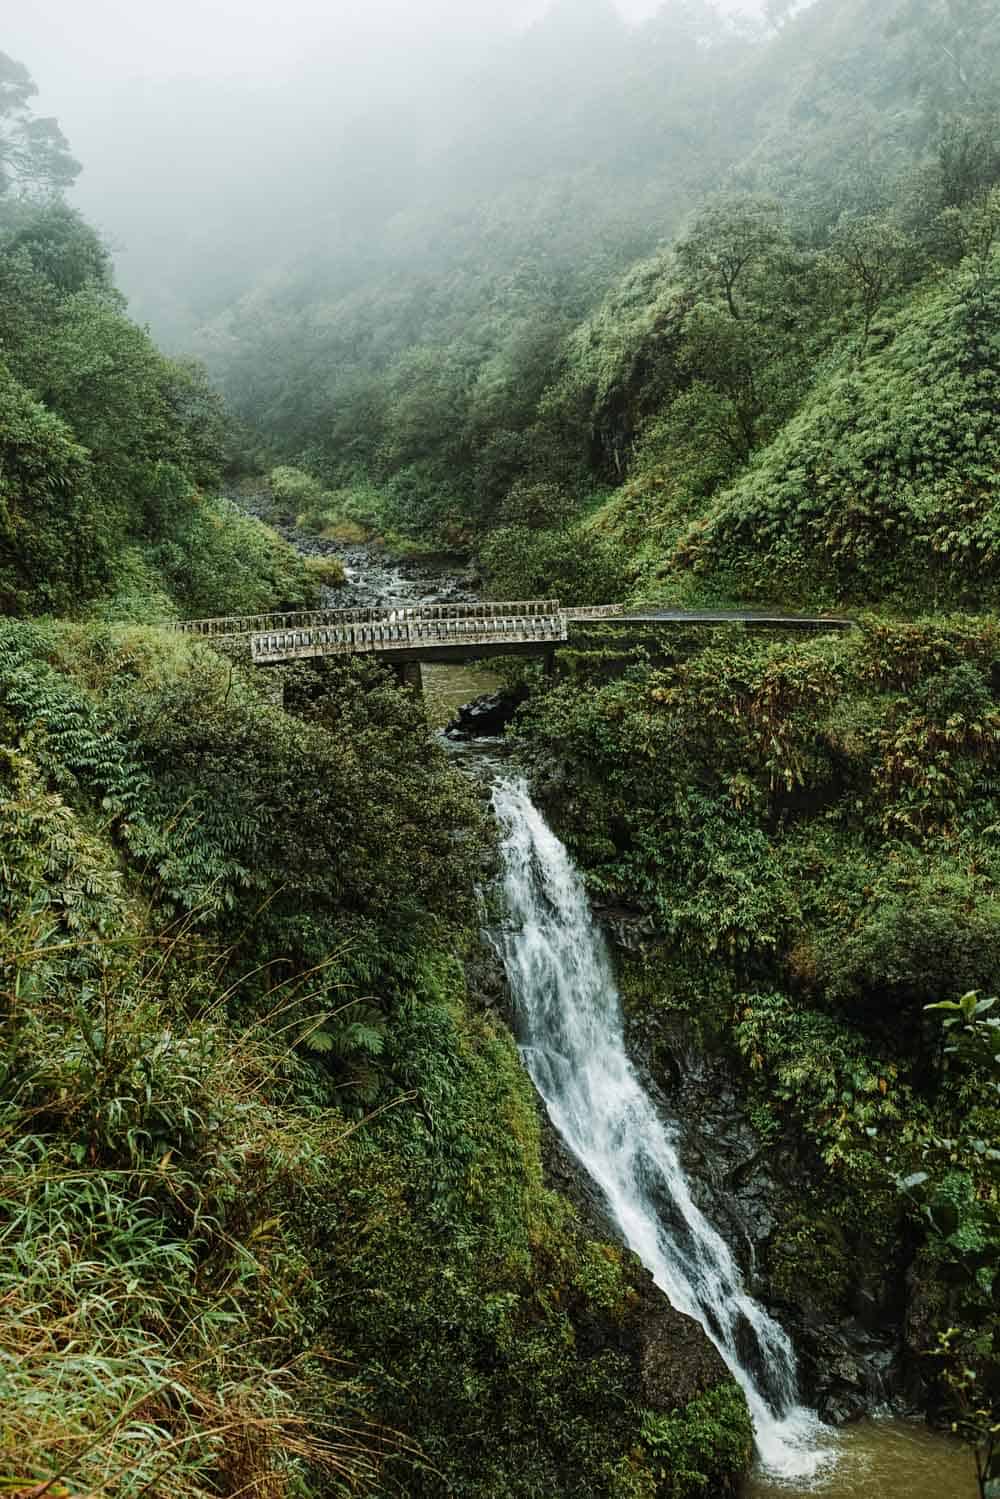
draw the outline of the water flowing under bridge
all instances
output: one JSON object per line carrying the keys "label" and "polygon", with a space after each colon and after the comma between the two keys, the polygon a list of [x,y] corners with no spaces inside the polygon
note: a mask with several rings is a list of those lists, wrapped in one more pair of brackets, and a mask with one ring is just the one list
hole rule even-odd
{"label": "water flowing under bridge", "polygon": [[692,610],[620,605],[563,607],[557,599],[481,603],[427,604],[381,608],[332,609],[183,621],[173,625],[174,630],[217,640],[247,638],[253,662],[263,665],[354,654],[374,655],[401,665],[421,661],[464,661],[494,655],[547,654],[569,643],[570,626],[604,622],[671,628],[740,625],[748,628],[817,631],[851,629],[851,619],[760,610]]}

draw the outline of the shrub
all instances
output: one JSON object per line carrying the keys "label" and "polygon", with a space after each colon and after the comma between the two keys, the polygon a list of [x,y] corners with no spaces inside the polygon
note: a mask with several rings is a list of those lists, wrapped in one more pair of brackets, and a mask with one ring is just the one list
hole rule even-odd
{"label": "shrub", "polygon": [[111,534],[95,488],[90,458],[64,423],[30,396],[0,362],[0,613],[72,612],[93,595],[108,575]]}
{"label": "shrub", "polygon": [[566,604],[603,604],[620,600],[628,589],[624,556],[614,544],[596,535],[575,530],[539,530],[531,526],[519,524],[498,529],[490,534],[481,549],[482,561],[494,596],[518,599],[556,597]]}

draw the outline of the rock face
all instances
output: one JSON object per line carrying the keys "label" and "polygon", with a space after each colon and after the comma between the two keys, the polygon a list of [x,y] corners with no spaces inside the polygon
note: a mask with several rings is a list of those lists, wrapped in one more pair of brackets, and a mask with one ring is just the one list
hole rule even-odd
{"label": "rock face", "polygon": [[[826,1420],[838,1425],[855,1420],[890,1401],[913,1397],[912,1384],[906,1376],[898,1266],[864,1263],[852,1246],[832,1237],[825,1244],[788,1247],[795,1224],[810,1225],[810,1208],[803,1196],[809,1168],[795,1139],[782,1139],[765,1148],[750,1121],[740,1079],[725,1057],[707,1055],[698,1042],[694,1026],[682,1016],[661,1016],[654,1028],[633,1026],[629,1045],[649,1092],[661,1099],[664,1112],[679,1122],[680,1153],[697,1203],[733,1249],[751,1295],[763,1302],[791,1336],[797,1353],[802,1397]],[[800,1273],[790,1273],[789,1266],[801,1254],[806,1268]]]}
{"label": "rock face", "polygon": [[[696,1202],[732,1248],[751,1294],[767,1306],[790,1334],[797,1351],[802,1398],[835,1425],[855,1420],[888,1401],[914,1400],[904,1349],[900,1266],[866,1261],[836,1223],[817,1224],[807,1190],[810,1168],[802,1143],[791,1136],[764,1144],[752,1123],[742,1075],[726,1055],[706,1052],[695,1023],[679,1013],[644,1010],[628,1027],[629,1050],[652,1097],[678,1126],[681,1156]],[[616,1332],[600,1324],[584,1334],[596,1349],[610,1344],[640,1361],[642,1400],[650,1409],[667,1410],[689,1402],[729,1377],[722,1360],[698,1324],[672,1309],[637,1262],[633,1271],[642,1313]],[[601,1194],[542,1115],[543,1160],[547,1182],[572,1202],[587,1233],[600,1241],[621,1241]],[[643,965],[642,950],[657,939],[647,917],[620,907],[596,912],[614,943]],[[474,987],[482,1004],[517,1029],[501,967],[491,952],[475,965]]]}
{"label": "rock face", "polygon": [[667,1411],[688,1403],[731,1378],[723,1360],[702,1329],[693,1319],[677,1311],[661,1295],[656,1314],[644,1323],[641,1358],[643,1402],[653,1410]]}
{"label": "rock face", "polygon": [[[850,1422],[887,1403],[926,1407],[928,1396],[919,1362],[906,1347],[907,1309],[920,1303],[904,1286],[903,1266],[866,1257],[831,1223],[817,1225],[805,1191],[811,1168],[800,1142],[789,1135],[765,1146],[750,1120],[743,1078],[725,1055],[707,1054],[691,1021],[676,1013],[638,1017],[628,1025],[629,1050],[651,1095],[660,1101],[664,1114],[678,1122],[680,1152],[696,1202],[732,1248],[751,1294],[767,1306],[792,1337],[797,1353],[802,1397],[825,1419],[835,1424]],[[604,1237],[618,1238],[595,1189],[551,1131],[545,1146],[547,1175]],[[614,945],[635,957],[655,937],[648,918],[616,907],[596,912]]]}
{"label": "rock face", "polygon": [[[619,1327],[603,1322],[576,1329],[578,1338],[591,1354],[610,1347],[633,1358],[638,1364],[642,1404],[650,1410],[669,1414],[732,1379],[723,1360],[697,1321],[673,1308],[636,1257],[626,1250],[630,1263],[630,1277],[638,1296],[627,1321]],[[543,1163],[546,1183],[572,1202],[585,1232],[595,1239],[620,1243],[621,1233],[608,1214],[602,1193],[564,1145],[545,1114],[541,1114]]]}
{"label": "rock face", "polygon": [[[888,1402],[927,1403],[905,1348],[902,1278],[898,1265],[864,1263],[850,1245],[831,1237],[803,1250],[794,1240],[795,1223],[809,1224],[810,1209],[803,1196],[810,1169],[798,1142],[789,1136],[765,1147],[751,1122],[741,1077],[725,1056],[706,1054],[693,1024],[679,1014],[634,1021],[628,1028],[629,1049],[649,1092],[679,1126],[680,1152],[696,1202],[732,1248],[751,1294],[766,1305],[791,1336],[797,1352],[802,1397],[825,1419],[837,1425],[857,1419]],[[639,1345],[646,1402],[654,1407],[654,1387],[679,1391],[727,1377],[722,1361],[698,1325],[673,1310],[641,1269],[650,1293]],[[567,1150],[543,1114],[543,1158],[547,1182],[573,1203],[587,1231],[596,1238],[618,1242],[621,1236],[606,1211],[602,1194]],[[491,950],[475,963],[473,986],[481,1003],[517,1030],[503,971]],[[613,943],[634,955],[650,938],[648,919],[616,908],[597,912]]]}
{"label": "rock face", "polygon": [[481,696],[460,708],[457,716],[447,727],[445,731],[448,737],[454,740],[464,740],[483,737],[495,737],[503,733],[527,694],[522,688],[512,690],[503,690]]}

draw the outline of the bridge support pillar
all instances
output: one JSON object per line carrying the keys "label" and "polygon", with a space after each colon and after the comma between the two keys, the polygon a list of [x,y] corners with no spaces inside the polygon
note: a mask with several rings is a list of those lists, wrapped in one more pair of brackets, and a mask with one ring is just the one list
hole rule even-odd
{"label": "bridge support pillar", "polygon": [[423,689],[421,664],[418,660],[395,664],[395,670],[400,687],[411,690],[418,695],[422,695]]}
{"label": "bridge support pillar", "polygon": [[551,678],[555,677],[556,673],[556,653],[553,649],[545,653],[543,668],[545,676]]}

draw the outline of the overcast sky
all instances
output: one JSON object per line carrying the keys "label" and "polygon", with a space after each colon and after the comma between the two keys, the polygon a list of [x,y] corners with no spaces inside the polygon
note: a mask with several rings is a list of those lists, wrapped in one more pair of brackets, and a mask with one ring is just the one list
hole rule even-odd
{"label": "overcast sky", "polygon": [[[345,59],[375,53],[382,47],[416,42],[461,52],[485,39],[502,36],[531,22],[547,8],[546,0],[29,0],[12,5],[0,29],[0,48],[27,64],[42,90],[39,108],[64,114],[99,96],[102,87],[141,78],[222,77],[262,80],[309,65],[318,50],[343,52]],[[659,9],[664,0],[613,0],[628,21],[642,21]],[[718,0],[722,10],[758,12],[760,0]]]}
{"label": "overcast sky", "polygon": [[[183,155],[185,172],[210,178],[213,154],[229,151],[242,126],[258,137],[252,149],[260,151],[283,125],[289,97],[295,97],[300,116],[325,121],[404,110],[406,95],[432,97],[449,72],[459,75],[555,4],[568,9],[606,4],[609,0],[8,0],[0,30],[0,49],[26,65],[39,88],[36,112],[56,115],[84,169],[77,200],[116,233],[115,214],[107,221],[105,203],[129,190],[143,193],[142,166],[148,179],[169,169],[172,148]],[[638,23],[679,0],[610,0],[629,22]],[[762,0],[715,0],[720,11],[758,13]],[[206,159],[196,159],[185,139],[198,141]],[[269,92],[275,97],[273,112],[263,102]]]}

